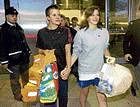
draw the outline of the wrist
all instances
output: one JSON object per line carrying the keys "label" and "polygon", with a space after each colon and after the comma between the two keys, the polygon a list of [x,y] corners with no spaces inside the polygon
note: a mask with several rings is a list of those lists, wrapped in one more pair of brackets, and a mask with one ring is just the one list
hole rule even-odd
{"label": "wrist", "polygon": [[71,71],[71,67],[65,67],[66,71],[69,73]]}

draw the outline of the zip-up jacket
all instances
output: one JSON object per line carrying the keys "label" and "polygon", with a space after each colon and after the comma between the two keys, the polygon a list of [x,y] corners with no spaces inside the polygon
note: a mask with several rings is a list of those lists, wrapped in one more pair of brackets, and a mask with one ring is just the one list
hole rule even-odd
{"label": "zip-up jacket", "polygon": [[3,64],[15,65],[20,64],[24,64],[29,63],[30,49],[26,41],[23,29],[16,23],[16,26],[13,26],[9,25],[6,21],[5,23],[1,25],[0,30],[0,63]]}

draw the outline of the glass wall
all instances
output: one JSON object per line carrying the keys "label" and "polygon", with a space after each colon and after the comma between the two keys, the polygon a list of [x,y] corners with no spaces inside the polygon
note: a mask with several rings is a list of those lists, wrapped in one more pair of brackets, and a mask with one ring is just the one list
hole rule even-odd
{"label": "glass wall", "polygon": [[4,11],[4,0],[0,0],[0,24],[4,23],[5,18]]}
{"label": "glass wall", "polygon": [[132,3],[132,7],[131,5],[132,11],[132,20],[139,19],[140,17],[140,0],[133,0]]}
{"label": "glass wall", "polygon": [[109,31],[112,33],[124,33],[126,30],[128,23],[128,0],[110,0],[110,10],[109,25]]}
{"label": "glass wall", "polygon": [[70,18],[70,19],[75,16],[78,17],[79,20],[81,20],[81,18],[82,14],[85,9],[86,8],[93,5],[98,5],[100,8],[102,12],[101,11],[102,15],[102,21],[104,24],[104,16],[105,4],[105,0],[56,0],[57,4],[60,5],[61,11],[61,13],[65,15],[65,16]]}
{"label": "glass wall", "polygon": [[[116,32],[123,32],[121,33],[125,32],[126,29],[128,24],[128,0],[108,0],[109,2],[109,7],[108,5],[109,10],[107,14],[109,14],[109,18],[108,22],[109,30],[111,33]],[[77,16],[79,19],[80,20],[81,20],[81,16],[83,12],[84,9],[88,7],[94,5],[98,5],[100,7],[102,15],[101,13],[101,20],[103,24],[105,24],[105,5],[106,0],[57,0],[57,4],[59,4],[60,5],[62,14],[63,14],[71,19],[73,16]]]}
{"label": "glass wall", "polygon": [[18,20],[21,26],[25,29],[39,29],[45,26],[46,26],[45,10],[46,8],[47,7],[53,3],[53,0],[25,0],[27,1],[23,0],[10,0],[10,6],[14,6],[19,12],[19,20]]}

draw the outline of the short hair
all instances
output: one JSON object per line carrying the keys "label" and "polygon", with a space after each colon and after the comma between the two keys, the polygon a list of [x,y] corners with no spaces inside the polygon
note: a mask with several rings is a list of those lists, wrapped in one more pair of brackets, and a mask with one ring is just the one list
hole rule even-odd
{"label": "short hair", "polygon": [[60,9],[58,5],[50,5],[50,6],[46,8],[45,13],[46,16],[49,16],[51,14],[49,13],[51,9],[58,9],[59,10]]}
{"label": "short hair", "polygon": [[76,21],[78,22],[78,18],[76,17],[72,17],[71,22]]}

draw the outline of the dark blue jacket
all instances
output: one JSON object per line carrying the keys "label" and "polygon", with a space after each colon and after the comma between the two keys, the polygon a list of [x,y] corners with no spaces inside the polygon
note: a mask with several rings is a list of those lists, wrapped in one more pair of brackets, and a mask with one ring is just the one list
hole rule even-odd
{"label": "dark blue jacket", "polygon": [[13,26],[9,25],[6,21],[5,23],[1,25],[0,30],[0,60],[1,64],[5,64],[9,63],[7,64],[11,65],[24,64],[29,63],[30,50],[25,38],[25,36],[22,28],[17,24],[15,25],[17,26]]}
{"label": "dark blue jacket", "polygon": [[130,63],[134,65],[135,66],[137,65],[140,60],[140,19],[136,19],[138,20],[131,21],[128,27],[128,29],[125,36],[124,35],[123,46],[124,54],[131,54],[132,56],[132,60],[131,58]]}

